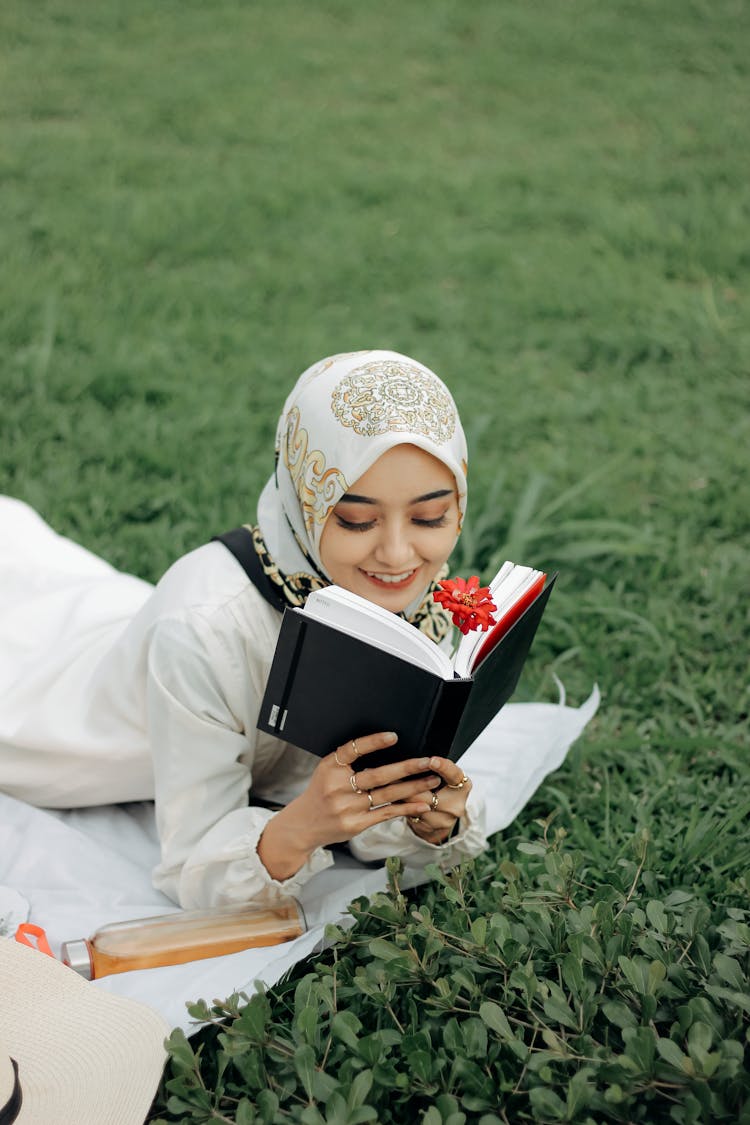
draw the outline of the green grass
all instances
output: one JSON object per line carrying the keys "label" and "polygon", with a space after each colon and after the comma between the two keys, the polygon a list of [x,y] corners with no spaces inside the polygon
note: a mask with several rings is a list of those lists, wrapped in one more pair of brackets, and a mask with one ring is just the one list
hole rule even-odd
{"label": "green grass", "polygon": [[[455,565],[491,574],[494,561],[510,556],[563,572],[522,684],[521,698],[555,698],[554,672],[579,702],[598,679],[604,704],[585,737],[473,872],[475,913],[490,910],[483,888],[501,863],[514,862],[533,888],[539,856],[516,851],[549,815],[589,871],[577,907],[613,882],[647,831],[647,858],[625,914],[680,891],[705,904],[715,947],[729,910],[748,909],[748,552],[750,136],[746,123],[750,12],[739,0],[500,2],[248,3],[39,2],[7,0],[0,15],[0,171],[3,205],[0,223],[0,490],[28,499],[58,528],[124,568],[155,580],[176,555],[253,516],[255,496],[270,470],[274,423],[286,391],[303,367],[329,352],[381,345],[412,353],[443,375],[455,392],[472,441],[470,517]],[[565,1110],[569,1120],[690,1120],[689,1082],[675,1094],[678,1116],[634,1093],[623,1104]],[[554,1120],[560,1106],[534,1096],[526,1070],[514,1119]],[[744,1092],[725,1108],[701,1105],[699,1119],[738,1119]],[[420,1091],[402,1112],[417,1121],[438,1095]],[[455,1112],[479,1121],[457,1079]],[[281,994],[276,1002],[280,1025],[296,1026]],[[540,1082],[554,1092],[562,1080],[555,1071]]]}

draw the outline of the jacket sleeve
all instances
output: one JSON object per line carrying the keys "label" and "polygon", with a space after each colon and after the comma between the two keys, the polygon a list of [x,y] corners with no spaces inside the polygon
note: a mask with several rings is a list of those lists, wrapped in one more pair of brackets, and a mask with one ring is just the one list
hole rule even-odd
{"label": "jacket sleeve", "polygon": [[294,896],[312,876],[333,863],[330,851],[319,847],[296,874],[283,882],[272,879],[256,854],[260,837],[273,812],[248,805],[256,731],[245,729],[232,705],[232,697],[247,699],[249,671],[235,653],[230,652],[222,638],[199,615],[190,620],[163,618],[157,624],[149,644],[147,678],[147,721],[155,775],[156,817],[161,846],[161,860],[154,873],[154,885],[186,909],[252,902],[271,904],[286,896]]}

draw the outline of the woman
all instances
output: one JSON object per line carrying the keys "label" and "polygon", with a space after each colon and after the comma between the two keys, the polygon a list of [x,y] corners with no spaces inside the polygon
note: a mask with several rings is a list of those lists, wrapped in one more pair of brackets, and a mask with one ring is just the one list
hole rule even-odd
{"label": "woman", "polygon": [[[16,506],[12,550],[16,568],[3,585],[8,593],[0,640],[10,662],[0,673],[0,788],[34,804],[63,807],[154,797],[162,858],[154,874],[155,885],[185,908],[249,901],[269,901],[297,893],[303,883],[333,862],[326,846],[347,840],[354,855],[368,861],[399,854],[408,863],[457,862],[485,847],[482,807],[457,765],[434,757],[367,770],[366,755],[396,740],[389,732],[352,731],[352,739],[322,760],[257,731],[255,725],[285,605],[302,605],[310,591],[333,581],[408,619],[439,641],[450,627],[430,595],[456,542],[466,502],[466,444],[455,406],[445,386],[429,369],[398,353],[375,351],[332,356],[304,372],[287,400],[277,429],[276,470],[260,497],[250,576],[222,541],[209,543],[174,563],[155,589],[114,570],[58,537],[49,563],[36,557],[54,535],[24,506]],[[37,629],[29,630],[29,612],[47,634],[41,660]],[[50,584],[49,570],[59,554],[65,576]],[[19,563],[19,538],[27,554]],[[363,766],[354,781],[353,761]]]}

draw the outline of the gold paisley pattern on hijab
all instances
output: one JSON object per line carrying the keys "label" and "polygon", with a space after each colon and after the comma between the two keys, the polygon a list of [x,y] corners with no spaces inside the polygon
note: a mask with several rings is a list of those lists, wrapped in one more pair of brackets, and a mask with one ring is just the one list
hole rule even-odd
{"label": "gold paisley pattern on hijab", "polygon": [[283,447],[283,459],[292,481],[299,501],[308,534],[312,534],[315,523],[324,524],[333,507],[349,486],[341,471],[335,467],[326,468],[326,457],[322,450],[316,449],[310,450],[308,432],[300,423],[300,410],[294,406],[289,413]]}
{"label": "gold paisley pattern on hijab", "polygon": [[359,436],[368,437],[389,433],[407,432],[424,435],[439,443],[449,441],[455,430],[457,418],[454,405],[447,392],[414,363],[401,361],[388,361],[364,364],[345,376],[334,389],[332,396],[332,411],[343,427],[351,427]]}

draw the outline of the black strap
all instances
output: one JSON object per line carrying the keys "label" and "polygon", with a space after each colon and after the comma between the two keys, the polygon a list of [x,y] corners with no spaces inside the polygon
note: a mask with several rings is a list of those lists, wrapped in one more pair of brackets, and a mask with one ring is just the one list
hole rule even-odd
{"label": "black strap", "polygon": [[282,613],[288,604],[278,588],[263,570],[248,527],[241,526],[228,532],[213,537],[212,541],[221,542],[232,554],[243,569],[252,583],[264,598],[275,609]]}
{"label": "black strap", "polygon": [[21,1087],[18,1074],[18,1066],[17,1061],[11,1058],[10,1061],[12,1065],[14,1073],[14,1085],[10,1098],[4,1105],[0,1106],[0,1125],[9,1125],[16,1120],[20,1112],[23,1100]]}

